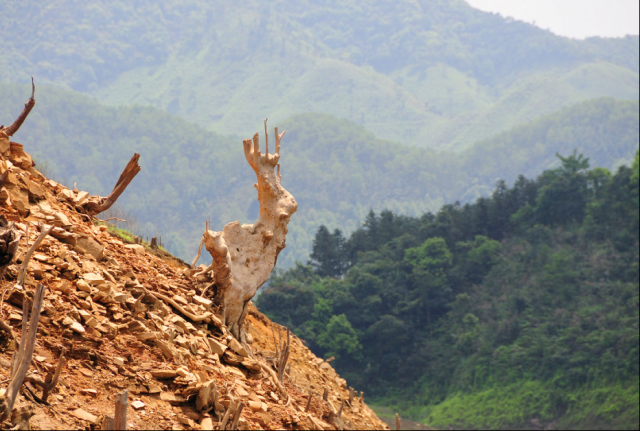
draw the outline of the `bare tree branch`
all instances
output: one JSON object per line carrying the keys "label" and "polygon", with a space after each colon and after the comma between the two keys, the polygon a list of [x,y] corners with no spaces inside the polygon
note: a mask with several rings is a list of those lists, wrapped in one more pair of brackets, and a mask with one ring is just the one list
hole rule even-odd
{"label": "bare tree branch", "polygon": [[20,128],[35,105],[35,101],[34,97],[35,93],[35,85],[32,77],[32,93],[31,97],[27,102],[22,112],[19,116],[14,122],[14,123],[3,130],[9,136],[13,136]]}
{"label": "bare tree branch", "polygon": [[125,168],[118,180],[113,190],[106,198],[102,198],[98,204],[90,201],[84,205],[85,208],[88,214],[94,216],[109,209],[116,201],[136,175],[140,172],[141,168],[138,163],[140,155],[141,154],[135,153]]}
{"label": "bare tree branch", "polygon": [[24,286],[24,282],[29,261],[31,257],[34,252],[39,246],[47,235],[52,231],[55,226],[51,225],[47,229],[43,230],[34,243],[28,250],[23,260],[19,274],[17,284]]}

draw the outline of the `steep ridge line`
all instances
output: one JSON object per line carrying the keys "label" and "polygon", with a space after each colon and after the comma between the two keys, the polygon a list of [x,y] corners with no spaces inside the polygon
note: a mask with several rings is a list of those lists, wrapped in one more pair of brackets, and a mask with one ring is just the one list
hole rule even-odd
{"label": "steep ridge line", "polygon": [[[189,276],[189,267],[175,260],[160,258],[141,244],[126,244],[110,235],[104,225],[96,226],[74,210],[77,201],[88,198],[88,193],[70,189],[46,178],[36,170],[30,156],[20,144],[11,142],[0,155],[0,174],[9,172],[0,193],[0,214],[13,223],[22,234],[17,261],[8,267],[2,286],[5,297],[0,316],[19,335],[24,295],[31,297],[38,282],[47,287],[30,374],[33,381],[52,379],[62,349],[67,351],[59,382],[48,397],[48,403],[38,401],[40,390],[28,383],[24,384],[16,406],[32,405],[35,414],[31,419],[31,427],[39,429],[101,428],[105,415],[114,415],[114,394],[129,388],[128,425],[130,429],[218,429],[218,422],[230,404],[241,402],[246,405],[237,423],[239,429],[389,429],[365,403],[363,395],[353,397],[353,392],[328,363],[314,355],[298,337],[293,336],[283,384],[289,399],[285,400],[270,372],[277,347],[275,337],[279,329],[251,304],[248,318],[247,343],[244,347],[236,341],[218,319],[209,299],[198,294],[195,280]],[[24,290],[14,285],[28,243],[32,245],[39,232],[52,225],[53,229],[29,261]],[[9,368],[16,343],[6,332],[0,332],[0,381],[9,379]],[[219,404],[209,399],[212,386],[219,397]],[[321,401],[325,387],[328,391],[327,402]]]}

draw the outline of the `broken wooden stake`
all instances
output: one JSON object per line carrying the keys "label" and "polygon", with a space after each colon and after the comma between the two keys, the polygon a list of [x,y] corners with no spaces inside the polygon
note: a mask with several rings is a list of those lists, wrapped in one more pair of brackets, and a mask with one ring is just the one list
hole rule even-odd
{"label": "broken wooden stake", "polygon": [[225,430],[226,428],[227,423],[229,419],[230,415],[235,408],[234,403],[233,401],[230,401],[230,403],[220,425],[220,430]]}
{"label": "broken wooden stake", "polygon": [[345,401],[343,400],[341,404],[337,414],[338,418],[341,418],[342,412],[344,407]]}
{"label": "broken wooden stake", "polygon": [[240,402],[234,414],[234,418],[231,426],[231,430],[237,430],[238,428],[238,424],[242,411],[245,406],[245,404],[241,402]]}
{"label": "broken wooden stake", "polygon": [[323,397],[323,401],[328,401],[329,389],[327,388],[324,389]]}
{"label": "broken wooden stake", "polygon": [[[279,349],[279,356],[276,363],[278,380],[279,380],[280,384],[284,384],[284,377],[285,369],[290,353],[290,331],[287,327],[287,336],[286,343],[283,343]],[[279,330],[279,336],[280,334],[280,328]]]}
{"label": "broken wooden stake", "polygon": [[401,421],[399,416],[397,412],[396,414],[396,430],[401,430]]}
{"label": "broken wooden stake", "polygon": [[21,340],[16,361],[17,366],[4,396],[0,397],[0,422],[6,420],[11,413],[19,390],[23,383],[32,360],[40,315],[43,302],[45,288],[42,284],[38,284],[35,291],[33,304],[31,310],[28,332],[25,329],[27,319],[24,316],[28,314],[26,294],[24,299],[23,320],[23,337]]}
{"label": "broken wooden stake", "polygon": [[116,399],[114,421],[114,430],[127,430],[127,416],[128,396],[129,392],[128,389],[120,393],[116,394]]}
{"label": "broken wooden stake", "polygon": [[351,387],[349,389],[349,405],[351,405],[354,395],[354,389],[355,388]]}

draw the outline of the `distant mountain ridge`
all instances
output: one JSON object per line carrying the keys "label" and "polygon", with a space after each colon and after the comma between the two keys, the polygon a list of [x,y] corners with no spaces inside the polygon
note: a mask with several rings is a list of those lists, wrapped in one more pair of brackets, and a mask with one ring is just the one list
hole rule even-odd
{"label": "distant mountain ridge", "polygon": [[[599,99],[579,104],[481,142],[459,153],[419,149],[380,139],[359,125],[324,114],[301,114],[275,124],[288,131],[282,142],[281,161],[284,187],[294,195],[300,207],[290,224],[287,247],[280,256],[279,265],[288,266],[296,260],[306,261],[312,239],[319,225],[338,227],[347,233],[355,229],[371,207],[376,211],[388,209],[404,214],[414,215],[439,209],[442,204],[458,200],[465,203],[492,191],[498,178],[512,183],[520,173],[533,177],[558,162],[555,153],[569,154],[575,149],[591,159],[594,165],[612,168],[631,160],[637,148],[640,135],[638,102]],[[185,260],[193,259],[206,219],[212,219],[212,227],[220,229],[230,221],[251,222],[258,218],[253,173],[246,164],[242,149],[242,137],[230,137],[211,132],[158,109],[147,107],[108,107],[80,94],[53,87],[39,86],[36,91],[37,105],[15,139],[39,160],[47,162],[53,177],[94,194],[107,194],[133,152],[140,152],[142,170],[118,202],[139,218],[141,231],[150,235],[161,233],[168,249]],[[0,84],[0,118],[15,118],[31,90],[27,86]],[[256,123],[252,132],[260,131],[262,124]]]}
{"label": "distant mountain ridge", "polygon": [[582,42],[560,37],[531,25],[477,10],[460,0],[442,0],[304,1],[280,0],[266,4],[257,0],[223,1],[187,0],[175,3],[104,1],[40,3],[32,0],[22,2],[0,1],[6,25],[0,37],[5,53],[0,61],[0,81],[25,81],[32,76],[94,95],[107,104],[139,104],[155,106],[223,134],[251,134],[256,123],[267,117],[277,122],[303,112],[323,112],[360,124],[380,137],[412,146],[442,149],[463,149],[482,139],[584,100],[604,96],[638,100],[639,39],[635,36],[619,39],[590,38]]}

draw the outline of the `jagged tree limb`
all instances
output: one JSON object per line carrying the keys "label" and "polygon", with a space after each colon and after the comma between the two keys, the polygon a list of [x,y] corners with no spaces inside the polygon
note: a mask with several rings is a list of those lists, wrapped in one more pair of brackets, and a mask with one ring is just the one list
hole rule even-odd
{"label": "jagged tree limb", "polygon": [[24,108],[22,112],[12,125],[5,127],[3,131],[9,136],[13,136],[20,128],[35,105],[36,102],[34,97],[35,95],[35,85],[32,76],[32,94],[30,98],[26,103]]}
{"label": "jagged tree limb", "polygon": [[91,216],[95,216],[107,210],[116,202],[119,197],[134,178],[140,172],[141,168],[138,163],[140,154],[136,153],[134,155],[128,163],[118,180],[111,193],[107,197],[100,199],[98,203],[90,201],[85,204],[84,207],[87,213]]}

